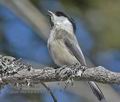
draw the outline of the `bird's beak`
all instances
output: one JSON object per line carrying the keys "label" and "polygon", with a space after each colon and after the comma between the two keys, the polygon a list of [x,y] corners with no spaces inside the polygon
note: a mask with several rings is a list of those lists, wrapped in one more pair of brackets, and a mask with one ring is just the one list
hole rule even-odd
{"label": "bird's beak", "polygon": [[52,14],[54,13],[48,10],[48,12],[50,15],[54,15]]}
{"label": "bird's beak", "polygon": [[48,10],[49,16],[53,16],[54,19],[55,15],[53,12],[52,12]]}

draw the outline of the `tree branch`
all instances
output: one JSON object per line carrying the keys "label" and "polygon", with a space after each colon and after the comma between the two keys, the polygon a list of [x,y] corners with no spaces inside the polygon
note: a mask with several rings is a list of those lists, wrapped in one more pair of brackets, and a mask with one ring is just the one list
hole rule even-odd
{"label": "tree branch", "polygon": [[18,83],[23,84],[29,83],[36,84],[43,82],[47,82],[60,81],[64,81],[70,78],[74,78],[73,79],[78,81],[82,80],[87,81],[94,81],[102,83],[116,84],[120,84],[120,73],[113,72],[108,70],[103,67],[102,66],[89,68],[85,66],[76,65],[70,66],[64,66],[57,69],[53,69],[52,67],[42,67],[41,65],[40,69],[36,69],[34,68],[30,65],[23,62],[22,61],[21,59],[17,60],[15,58],[8,56],[1,56],[0,59],[0,73],[1,79],[0,83],[3,84],[14,84]]}

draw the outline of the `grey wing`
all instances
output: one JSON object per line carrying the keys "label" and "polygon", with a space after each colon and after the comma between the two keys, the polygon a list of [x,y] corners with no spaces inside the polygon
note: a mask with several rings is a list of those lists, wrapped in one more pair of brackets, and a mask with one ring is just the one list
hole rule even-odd
{"label": "grey wing", "polygon": [[[79,45],[75,36],[73,35],[74,36],[68,35],[67,34],[64,38],[64,41],[66,45],[73,54],[77,59],[80,63],[81,65],[85,65],[86,67],[86,62],[83,54],[80,47],[79,46]],[[105,98],[103,94],[95,82],[91,81],[88,82],[88,83],[90,86],[93,92],[100,101],[105,100]]]}
{"label": "grey wing", "polygon": [[76,35],[67,35],[64,37],[64,41],[69,50],[71,51],[76,58],[80,63],[82,65],[86,65],[86,62],[84,56],[80,47],[75,36]]}

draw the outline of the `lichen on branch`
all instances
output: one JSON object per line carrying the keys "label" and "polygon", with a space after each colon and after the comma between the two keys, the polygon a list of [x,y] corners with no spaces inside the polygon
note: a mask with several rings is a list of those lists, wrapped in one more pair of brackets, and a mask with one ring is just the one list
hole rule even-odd
{"label": "lichen on branch", "polygon": [[87,81],[94,81],[102,83],[116,84],[120,84],[120,73],[110,71],[101,66],[88,68],[89,67],[77,65],[67,66],[63,66],[57,69],[55,69],[51,67],[40,66],[40,69],[37,69],[33,67],[29,64],[25,62],[22,61],[22,59],[18,59],[18,60],[13,57],[9,56],[2,56],[1,54],[0,59],[0,84],[14,84],[18,83],[23,84],[29,83],[36,84],[43,82],[47,82],[60,81],[64,81],[70,78],[70,77],[78,81],[82,80]]}

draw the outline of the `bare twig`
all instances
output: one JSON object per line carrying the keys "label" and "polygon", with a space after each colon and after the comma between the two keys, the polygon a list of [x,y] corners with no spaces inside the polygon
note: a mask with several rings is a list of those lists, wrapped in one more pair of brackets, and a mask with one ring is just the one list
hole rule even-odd
{"label": "bare twig", "polygon": [[57,102],[57,100],[50,88],[44,83],[42,81],[41,83],[47,90],[50,94],[53,99],[54,102]]}

